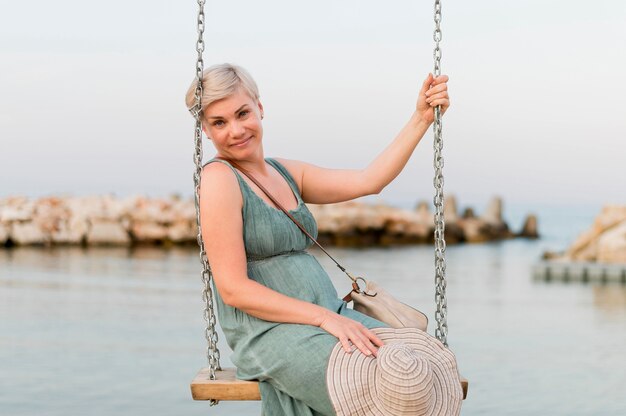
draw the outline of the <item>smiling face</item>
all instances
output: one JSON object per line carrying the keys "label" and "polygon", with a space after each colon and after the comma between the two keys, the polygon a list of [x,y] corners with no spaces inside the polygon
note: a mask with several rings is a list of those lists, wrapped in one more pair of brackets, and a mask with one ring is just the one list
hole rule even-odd
{"label": "smiling face", "polygon": [[220,157],[237,160],[259,157],[263,158],[262,143],[263,130],[261,121],[263,112],[263,108],[260,102],[252,98],[243,90],[239,88],[231,95],[208,105],[204,110],[204,116],[203,129],[205,133],[213,143]]}

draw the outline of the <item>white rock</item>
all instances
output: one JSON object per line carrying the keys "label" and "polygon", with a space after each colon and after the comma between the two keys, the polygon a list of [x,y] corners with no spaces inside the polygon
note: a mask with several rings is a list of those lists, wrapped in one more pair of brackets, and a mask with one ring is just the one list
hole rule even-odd
{"label": "white rock", "polygon": [[116,221],[99,219],[90,220],[90,227],[87,236],[87,244],[106,245],[126,245],[131,243],[131,240],[127,232],[121,224]]}
{"label": "white rock", "polygon": [[89,227],[87,219],[75,217],[68,220],[60,222],[58,229],[51,234],[52,241],[55,243],[66,244],[80,244],[87,235]]}
{"label": "white rock", "polygon": [[454,196],[450,195],[445,198],[444,207],[444,221],[447,223],[454,223],[458,221],[458,215],[456,199]]}
{"label": "white rock", "polygon": [[50,235],[58,230],[61,223],[69,220],[71,213],[64,200],[56,197],[48,197],[39,199],[35,203],[35,207],[33,221],[46,235]]}
{"label": "white rock", "polygon": [[486,211],[481,217],[483,221],[491,225],[498,226],[502,225],[504,223],[502,215],[502,199],[498,197],[494,197],[490,202]]}
{"label": "white rock", "polygon": [[43,244],[47,243],[49,239],[36,224],[31,221],[26,221],[24,222],[14,222],[12,223],[9,237],[15,244],[20,245]]}
{"label": "white rock", "polygon": [[114,219],[119,220],[128,213],[127,209],[124,203],[124,200],[117,198],[112,195],[106,195],[102,197],[102,202],[105,215],[102,217],[108,219]]}
{"label": "white rock", "polygon": [[153,222],[138,221],[134,221],[131,225],[131,231],[136,240],[143,242],[159,240],[165,240],[168,236],[168,228],[161,224]]}
{"label": "white rock", "polygon": [[135,204],[129,213],[130,217],[133,221],[137,221],[145,223],[153,222],[156,223],[172,223],[175,219],[175,214],[171,209],[172,201],[157,199],[137,198]]}
{"label": "white rock", "polygon": [[2,206],[0,208],[0,222],[9,223],[15,221],[28,221],[32,219],[35,206],[33,201],[29,201],[26,197],[10,197],[3,200]]}
{"label": "white rock", "polygon": [[430,212],[430,210],[429,206],[427,202],[420,202],[417,207],[416,211],[419,221],[424,224],[428,224],[429,225],[434,224],[434,214]]}
{"label": "white rock", "polygon": [[172,222],[183,221],[195,221],[196,216],[195,205],[193,200],[175,200],[171,206],[171,210],[174,218]]}
{"label": "white rock", "polygon": [[195,241],[197,237],[197,228],[195,222],[180,220],[171,225],[168,229],[167,236],[170,241],[175,242]]}

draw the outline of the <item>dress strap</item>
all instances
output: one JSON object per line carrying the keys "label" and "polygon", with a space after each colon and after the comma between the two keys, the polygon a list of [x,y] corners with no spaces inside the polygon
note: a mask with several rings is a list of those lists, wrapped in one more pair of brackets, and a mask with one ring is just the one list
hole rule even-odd
{"label": "dress strap", "polygon": [[302,197],[299,189],[294,179],[286,168],[276,160],[272,158],[266,158],[265,161],[275,168],[285,179],[288,183],[294,193],[299,200],[298,202],[302,202]]}

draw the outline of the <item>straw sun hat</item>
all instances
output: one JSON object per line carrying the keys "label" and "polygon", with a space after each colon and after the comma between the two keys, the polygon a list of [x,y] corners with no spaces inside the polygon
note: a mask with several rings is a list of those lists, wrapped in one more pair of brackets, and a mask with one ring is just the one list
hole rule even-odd
{"label": "straw sun hat", "polygon": [[376,328],[372,330],[386,344],[378,349],[378,357],[368,356],[357,351],[346,353],[339,342],[332,351],[327,370],[327,384],[330,398],[338,416],[405,416],[430,415],[446,416],[459,414],[462,400],[462,390],[455,357],[453,353],[435,338],[424,332],[415,328]]}

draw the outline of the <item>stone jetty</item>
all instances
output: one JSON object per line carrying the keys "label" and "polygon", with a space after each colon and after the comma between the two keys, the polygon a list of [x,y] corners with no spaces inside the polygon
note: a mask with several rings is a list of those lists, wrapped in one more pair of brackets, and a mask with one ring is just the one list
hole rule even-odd
{"label": "stone jetty", "polygon": [[[53,196],[36,199],[21,197],[11,197],[0,199],[0,247],[28,245],[82,245],[87,246],[153,244],[157,245],[196,244],[197,233],[195,211],[193,200],[176,197],[162,198],[149,198],[142,196],[122,198],[107,195],[83,197],[59,197]],[[318,222],[319,239],[322,243],[341,246],[382,246],[408,244],[431,243],[433,238],[433,215],[427,202],[419,203],[414,210],[406,210],[380,204],[376,205],[353,201],[344,203],[325,205],[307,205]],[[518,237],[538,238],[537,218],[529,214],[521,231],[514,234],[503,219],[501,198],[493,198],[483,215],[477,215],[471,207],[458,214],[456,198],[449,196],[446,200],[444,215],[446,226],[446,241],[450,244],[465,242],[484,242]]]}

